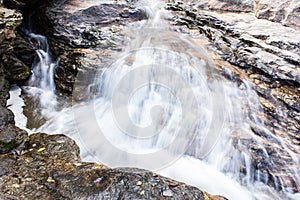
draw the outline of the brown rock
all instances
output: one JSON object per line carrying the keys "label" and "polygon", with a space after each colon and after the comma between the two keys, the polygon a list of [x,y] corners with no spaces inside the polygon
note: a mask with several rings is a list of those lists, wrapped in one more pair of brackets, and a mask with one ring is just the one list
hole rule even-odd
{"label": "brown rock", "polygon": [[[0,197],[8,199],[35,199],[39,198],[46,199],[87,199],[91,198],[100,199],[203,199],[207,200],[212,199],[224,199],[224,198],[212,196],[196,188],[158,175],[154,176],[152,172],[131,168],[122,168],[110,169],[105,166],[97,164],[81,162],[79,156],[79,148],[71,139],[63,135],[50,135],[39,133],[30,136],[30,146],[24,154],[16,156],[10,155],[4,155],[0,156],[0,176],[1,180],[0,185]],[[144,184],[136,184],[142,180]],[[172,188],[168,186],[172,184]]]}

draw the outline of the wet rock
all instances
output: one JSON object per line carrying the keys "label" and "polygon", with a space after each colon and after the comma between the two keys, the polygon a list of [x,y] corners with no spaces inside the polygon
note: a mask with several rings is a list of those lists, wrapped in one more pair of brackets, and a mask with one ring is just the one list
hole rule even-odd
{"label": "wet rock", "polygon": [[53,158],[59,158],[69,162],[80,161],[80,155],[79,157],[80,152],[79,148],[73,140],[69,138],[64,135],[49,135],[44,133],[40,133],[38,134],[34,134],[30,135],[30,143],[29,145],[34,148],[36,152],[30,152],[33,153],[39,152],[37,153],[39,154],[33,155],[37,158],[41,159],[44,157]]}
{"label": "wet rock", "polygon": [[[55,55],[60,56],[60,63],[55,73],[55,79],[58,88],[68,92],[72,92],[73,87],[77,71],[94,69],[109,59],[106,58],[106,55],[112,55],[112,51],[118,51],[122,48],[123,40],[121,32],[123,25],[136,22],[147,19],[147,17],[144,11],[122,4],[100,4],[96,2],[88,1],[80,9],[78,0],[55,2],[38,14],[36,23],[39,28],[39,32],[47,36],[51,47]],[[95,62],[97,57],[98,62]],[[110,53],[105,52],[110,51]]]}
{"label": "wet rock", "polygon": [[[0,74],[2,70],[4,79],[13,83],[17,83],[26,81],[31,74],[29,65],[31,65],[35,54],[34,50],[29,47],[25,43],[24,39],[17,32],[17,27],[21,24],[22,18],[21,14],[13,10],[8,9],[0,7],[0,54],[1,52],[0,61]],[[1,84],[4,86],[4,83]]]}
{"label": "wet rock", "polygon": [[[0,68],[0,105],[2,106],[6,106],[6,101],[9,97],[9,93],[10,85],[8,81],[6,80],[5,79],[4,70]],[[0,64],[1,66],[1,62]]]}
{"label": "wet rock", "polygon": [[4,66],[6,74],[5,75],[6,79],[12,83],[15,83],[24,82],[30,77],[31,73],[31,72],[30,68],[12,54],[3,54],[2,57],[2,61],[4,64]]}
{"label": "wet rock", "polygon": [[44,2],[40,0],[3,0],[3,3],[5,7],[12,9],[22,10],[23,9],[26,7],[35,5],[39,2]]}
{"label": "wet rock", "polygon": [[0,128],[4,128],[5,127],[9,124],[13,124],[15,123],[14,120],[14,116],[12,112],[13,111],[8,110],[8,109],[1,106],[0,107]]}
{"label": "wet rock", "polygon": [[22,18],[21,14],[13,10],[7,9],[0,6],[0,104],[3,106],[7,105],[6,104],[6,100],[8,97],[8,93],[10,86],[9,82],[5,79],[6,70],[4,66],[5,64],[2,59],[2,55],[12,50],[13,48],[13,40],[15,39],[16,35],[16,26],[20,24],[22,19]]}
{"label": "wet rock", "polygon": [[0,154],[11,153],[9,152],[16,151],[20,152],[23,151],[25,149],[28,141],[28,137],[27,132],[19,128],[18,128],[12,124],[8,124],[0,129]]}
{"label": "wet rock", "polygon": [[[256,114],[260,120],[264,123],[266,130],[262,130],[256,126],[256,121],[249,112],[250,123],[253,133],[260,138],[260,142],[246,138],[242,138],[238,137],[233,140],[237,149],[250,157],[252,161],[251,165],[253,170],[253,174],[252,181],[262,181],[274,187],[275,189],[293,192],[299,191],[296,181],[299,171],[297,165],[294,161],[295,157],[291,156],[285,149],[288,148],[295,152],[294,146],[299,145],[300,138],[299,131],[299,120],[300,113],[298,107],[300,103],[299,97],[300,93],[300,77],[299,62],[300,54],[299,50],[300,42],[300,32],[294,28],[286,27],[279,23],[270,22],[271,19],[265,20],[256,18],[254,13],[245,13],[217,12],[208,6],[204,7],[200,2],[199,7],[203,10],[195,10],[198,4],[193,2],[189,5],[185,0],[185,3],[174,3],[168,8],[173,10],[175,16],[170,19],[172,24],[179,26],[185,25],[189,28],[196,29],[210,40],[206,47],[217,54],[214,58],[217,67],[226,78],[228,69],[234,74],[229,75],[228,79],[236,81],[245,80],[252,82],[253,86],[260,98],[260,111]],[[285,139],[284,143],[275,136],[277,135]],[[245,167],[241,167],[241,172],[246,174]],[[263,147],[267,149],[263,152]],[[266,6],[266,9],[271,7]]]}
{"label": "wet rock", "polygon": [[27,132],[15,126],[14,116],[12,112],[6,108],[1,106],[0,107],[0,154],[2,154],[14,152],[21,152],[26,148],[28,140],[28,136]]}
{"label": "wet rock", "polygon": [[[11,199],[34,199],[38,198],[47,199],[225,199],[212,196],[196,188],[180,183],[145,170],[130,168],[121,168],[111,169],[99,164],[81,162],[79,156],[79,150],[74,141],[63,135],[49,135],[43,133],[31,134],[28,149],[21,155],[4,155],[0,156],[0,181],[0,197]],[[143,184],[135,184],[138,182],[143,182]]]}
{"label": "wet rock", "polygon": [[18,32],[16,33],[16,37],[14,40],[12,53],[20,60],[21,60],[29,69],[34,61],[35,56],[36,58],[36,52],[34,47],[31,41],[27,39],[27,37]]}

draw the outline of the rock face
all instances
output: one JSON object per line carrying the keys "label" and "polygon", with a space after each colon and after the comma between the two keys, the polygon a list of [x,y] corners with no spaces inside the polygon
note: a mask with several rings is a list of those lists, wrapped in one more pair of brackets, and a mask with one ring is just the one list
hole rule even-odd
{"label": "rock face", "polygon": [[[216,4],[210,5],[208,0],[205,8],[202,3],[196,3],[184,1],[185,2],[170,3],[168,9],[173,10],[174,16],[170,19],[172,24],[180,27],[183,25],[198,30],[209,39],[210,43],[206,47],[216,53],[215,62],[221,73],[233,80],[242,81],[250,81],[259,96],[260,110],[257,115],[268,130],[263,130],[257,126],[254,118],[249,114],[251,120],[250,125],[254,135],[260,138],[259,141],[243,139],[238,137],[233,139],[236,148],[250,156],[253,159],[251,165],[254,171],[251,174],[257,174],[262,173],[260,177],[255,175],[251,179],[266,182],[279,190],[299,192],[299,186],[296,182],[300,172],[295,159],[299,161],[300,157],[296,149],[300,142],[300,111],[299,107],[300,103],[300,67],[300,53],[299,49],[300,45],[300,33],[296,27],[286,27],[279,23],[275,23],[268,20],[258,19],[253,11],[249,13],[234,13],[226,7],[222,8],[223,12],[216,12]],[[286,150],[286,147],[295,153],[295,157],[291,156]],[[233,76],[225,71],[228,69],[233,72]],[[246,167],[242,165],[241,171],[243,174]],[[239,10],[249,12],[248,8]],[[263,146],[267,152],[263,153]],[[277,137],[278,136],[282,137],[283,141]],[[279,5],[274,3],[272,2],[273,6]],[[228,3],[234,1],[223,1]],[[265,6],[268,8],[272,8],[272,6]],[[224,12],[227,10],[231,12]]]}
{"label": "rock face", "polygon": [[[203,0],[205,1],[201,1],[197,4],[201,9],[212,10],[227,11],[234,12],[252,12],[254,8],[255,4],[253,0]],[[190,1],[185,1],[188,2]]]}
{"label": "rock face", "polygon": [[256,0],[256,6],[255,13],[256,17],[270,20],[275,22],[279,22],[287,26],[290,26],[295,28],[300,29],[300,2],[297,0],[276,0],[272,1],[268,0]]}
{"label": "rock face", "polygon": [[35,23],[39,27],[38,31],[47,37],[54,54],[60,57],[60,62],[55,74],[55,79],[57,87],[63,91],[72,92],[74,81],[78,71],[95,69],[101,64],[105,63],[108,59],[104,55],[113,55],[113,52],[122,49],[122,36],[120,31],[125,24],[136,22],[147,18],[146,14],[141,10],[130,7],[124,4],[102,4],[92,1],[87,1],[84,5],[76,0],[71,1],[61,1],[52,3],[37,15]]}
{"label": "rock face", "polygon": [[21,14],[14,10],[7,9],[0,6],[0,154],[10,153],[11,151],[20,152],[25,149],[28,141],[27,133],[14,125],[14,121],[12,112],[5,107],[9,89],[11,83],[21,82],[26,80],[30,74],[30,69],[22,61],[18,59],[14,53],[14,46],[16,39],[17,31],[16,33],[16,28],[21,22],[22,18]]}
{"label": "rock face", "polygon": [[242,12],[249,12],[254,13],[257,18],[270,20],[270,21],[282,23],[283,25],[291,27],[299,30],[300,26],[300,2],[297,0],[203,0],[199,2],[187,0],[179,1],[185,4],[192,4],[196,5],[196,9],[220,11],[241,13]]}
{"label": "rock face", "polygon": [[[0,6],[0,24],[1,28],[0,33],[0,54],[1,52],[0,61],[0,75],[2,70],[3,78],[7,80],[12,83],[20,83],[26,81],[29,77],[31,75],[30,66],[33,60],[35,53],[33,49],[28,45],[28,42],[24,41],[20,34],[17,33],[16,29],[18,25],[20,25],[22,18],[21,14],[14,10],[7,9]],[[6,84],[2,84],[2,88]]]}
{"label": "rock face", "polygon": [[184,184],[158,175],[148,171],[131,168],[124,168],[110,169],[105,166],[93,163],[85,163],[80,161],[79,153],[79,149],[75,142],[69,138],[63,135],[49,135],[41,133],[31,135],[28,144],[28,148],[23,151],[21,155],[0,155],[0,186],[1,190],[0,195],[1,199],[105,199],[206,199],[226,199],[224,198],[212,196],[194,187],[188,186]]}

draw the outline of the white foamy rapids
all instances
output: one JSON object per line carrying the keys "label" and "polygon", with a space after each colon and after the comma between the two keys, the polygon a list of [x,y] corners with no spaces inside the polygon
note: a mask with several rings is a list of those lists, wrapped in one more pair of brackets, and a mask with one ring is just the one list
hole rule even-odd
{"label": "white foamy rapids", "polygon": [[[90,94],[89,100],[79,103],[74,101],[73,107],[67,107],[61,110],[56,110],[55,86],[53,80],[53,71],[56,63],[51,59],[47,42],[43,36],[32,35],[39,47],[37,60],[34,65],[33,76],[30,82],[32,86],[23,88],[32,95],[39,97],[43,115],[47,117],[47,122],[33,132],[62,133],[68,135],[76,141],[80,147],[82,156],[85,161],[97,161],[113,167],[138,167],[152,170],[164,175],[198,187],[211,193],[223,195],[231,199],[295,199],[299,198],[299,194],[280,193],[265,185],[266,179],[261,174],[260,182],[254,182],[254,171],[252,167],[252,161],[248,154],[237,149],[234,143],[236,138],[252,140],[259,144],[265,156],[269,157],[261,139],[251,131],[251,122],[267,131],[263,123],[256,115],[259,110],[258,97],[250,83],[246,81],[238,87],[237,84],[221,79],[215,71],[207,53],[190,40],[166,31],[151,30],[151,27],[165,26],[160,21],[159,9],[160,1],[139,1],[140,5],[147,9],[151,20],[143,24],[145,29],[134,33],[136,37],[115,61],[109,66],[98,66],[102,69],[90,78],[86,79]],[[289,150],[290,142],[278,136],[273,136],[291,156],[295,163],[299,163],[298,157],[293,152]],[[19,117],[15,119],[24,122],[24,118]],[[241,174],[241,168],[245,168],[245,174]],[[20,114],[19,107],[14,113]],[[294,178],[299,184],[299,177]]]}
{"label": "white foamy rapids", "polygon": [[173,163],[168,167],[158,171],[159,174],[184,182],[199,188],[203,189],[211,194],[220,195],[224,196],[229,199],[236,200],[281,200],[286,199],[295,200],[299,199],[300,195],[299,193],[293,194],[288,193],[284,193],[276,191],[272,188],[260,182],[256,182],[249,184],[243,186],[231,176],[223,173],[213,166],[203,161],[187,156],[183,156],[177,161]]}
{"label": "white foamy rapids", "polygon": [[29,36],[31,37],[32,43],[36,46],[37,50],[36,51],[37,57],[36,57],[32,67],[32,75],[28,82],[28,86],[24,88],[28,95],[30,95],[36,98],[40,99],[41,110],[43,117],[49,118],[55,114],[56,110],[57,102],[55,92],[54,71],[56,66],[58,65],[59,59],[55,60],[51,57],[47,40],[47,38],[41,35],[30,33]]}
{"label": "white foamy rapids", "polygon": [[7,105],[9,106],[9,109],[13,111],[15,118],[16,126],[20,127],[25,128],[27,123],[27,118],[23,113],[23,108],[25,105],[23,100],[21,97],[21,88],[16,85],[12,85],[9,94],[10,92],[10,97],[7,101]]}

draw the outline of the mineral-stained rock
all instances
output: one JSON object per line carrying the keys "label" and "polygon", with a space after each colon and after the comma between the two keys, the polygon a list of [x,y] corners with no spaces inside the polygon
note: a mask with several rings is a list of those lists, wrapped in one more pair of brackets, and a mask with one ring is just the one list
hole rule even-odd
{"label": "mineral-stained rock", "polygon": [[99,164],[81,162],[79,156],[79,149],[73,140],[63,135],[49,135],[42,133],[38,133],[30,136],[29,146],[22,155],[0,155],[0,197],[4,199],[206,199],[224,199],[226,198],[213,196],[196,188],[184,184],[158,175],[148,171],[131,168],[123,168],[111,169]]}

